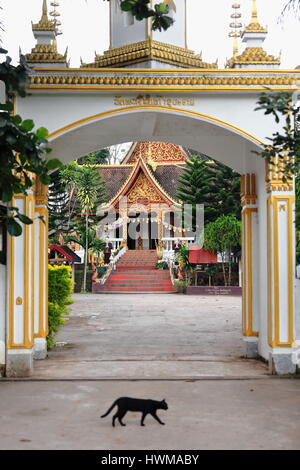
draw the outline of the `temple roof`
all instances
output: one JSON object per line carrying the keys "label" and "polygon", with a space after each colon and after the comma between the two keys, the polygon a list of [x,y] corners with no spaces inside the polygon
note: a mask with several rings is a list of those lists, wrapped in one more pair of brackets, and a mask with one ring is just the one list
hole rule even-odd
{"label": "temple roof", "polygon": [[270,55],[261,47],[247,47],[243,52],[243,53],[232,58],[227,62],[227,67],[232,67],[235,65],[262,65],[260,66],[269,65],[280,65],[280,58],[276,58],[272,55]]}
{"label": "temple roof", "polygon": [[129,65],[152,60],[173,65],[184,68],[192,68],[211,69],[218,68],[217,63],[211,64],[202,61],[201,55],[197,55],[192,51],[188,49],[157,41],[148,38],[147,40],[138,42],[115,48],[105,51],[103,56],[96,54],[94,63],[82,63],[81,67],[97,68],[110,67],[124,67]]}
{"label": "temple roof", "polygon": [[[107,202],[112,200],[117,194],[128,179],[135,165],[99,165],[99,171],[100,175],[106,183],[105,186],[105,199]],[[177,201],[176,195],[177,187],[177,181],[184,167],[184,164],[177,165],[172,164],[168,165],[158,165],[155,171],[148,165],[149,170],[155,179],[172,200]]]}
{"label": "temple roof", "polygon": [[180,146],[175,144],[162,142],[138,142],[134,143],[125,157],[122,163],[135,163],[141,156],[147,163],[172,163],[185,162],[187,158],[187,155],[184,149]]}
{"label": "temple roof", "polygon": [[170,204],[175,204],[179,202],[176,197],[177,187],[177,181],[186,163],[187,157],[186,151],[180,146],[175,144],[159,142],[137,142],[132,145],[122,162],[118,165],[99,165],[99,171],[100,175],[106,183],[105,188],[106,188],[105,197],[106,203],[115,204],[117,199],[121,196],[127,196],[130,203],[132,197],[132,193],[128,196],[131,190],[134,193],[136,198],[149,196],[150,202],[164,202]]}

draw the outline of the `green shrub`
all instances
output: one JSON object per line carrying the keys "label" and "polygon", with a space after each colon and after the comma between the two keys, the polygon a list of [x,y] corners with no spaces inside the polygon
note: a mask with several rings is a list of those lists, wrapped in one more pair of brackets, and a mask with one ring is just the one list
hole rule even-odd
{"label": "green shrub", "polygon": [[48,298],[49,302],[58,303],[59,305],[64,306],[71,300],[70,296],[73,292],[73,282],[71,278],[71,268],[68,266],[49,266],[48,274],[49,278],[48,283]]}
{"label": "green shrub", "polygon": [[54,345],[54,335],[58,332],[59,328],[64,322],[63,315],[67,313],[67,306],[73,302],[70,296],[73,292],[73,282],[71,278],[71,268],[67,266],[48,266],[48,273],[49,277],[48,286],[48,328],[47,345],[50,350]]}
{"label": "green shrub", "polygon": [[48,325],[49,330],[47,338],[47,345],[48,349],[52,349],[55,343],[54,337],[57,332],[59,331],[59,327],[64,324],[63,313],[64,315],[64,310],[59,304],[51,302],[49,302],[48,305]]}
{"label": "green shrub", "polygon": [[166,270],[169,268],[168,263],[165,261],[159,261],[156,263],[156,267],[157,269]]}

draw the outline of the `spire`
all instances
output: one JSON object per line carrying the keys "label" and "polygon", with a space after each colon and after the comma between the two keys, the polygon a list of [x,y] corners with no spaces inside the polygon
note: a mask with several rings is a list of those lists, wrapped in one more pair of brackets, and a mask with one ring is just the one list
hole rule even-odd
{"label": "spire", "polygon": [[251,0],[252,2],[252,11],[251,20],[250,24],[246,27],[244,33],[250,32],[261,33],[266,33],[268,32],[267,29],[261,26],[258,20],[257,0]]}
{"label": "spire", "polygon": [[42,19],[45,18],[47,19],[48,18],[47,15],[47,0],[43,0],[43,6],[42,15]]}
{"label": "spire", "polygon": [[36,24],[32,24],[32,28],[33,32],[36,31],[55,31],[55,26],[53,22],[54,21],[49,20],[48,15],[47,4],[47,0],[43,0],[42,9],[42,15],[40,21]]}
{"label": "spire", "polygon": [[[258,19],[257,0],[251,0],[252,4],[252,10],[251,19],[249,24],[242,33],[242,42],[246,44],[245,50],[239,55],[236,51],[236,47],[235,47],[233,56],[227,63],[227,67],[234,68],[278,68],[280,64],[280,58],[276,58],[265,51],[262,46],[267,34],[267,29],[261,26]],[[237,40],[235,36],[235,32],[232,32],[231,34]],[[230,27],[234,27],[234,23],[231,23]],[[235,18],[235,15],[231,16]]]}
{"label": "spire", "polygon": [[257,0],[252,0],[252,22],[254,23],[258,23],[257,8]]}
{"label": "spire", "polygon": [[[61,23],[57,18],[61,15],[55,10],[49,14],[55,19],[51,20],[48,17],[47,0],[42,0],[42,16],[38,24],[32,24],[33,33],[36,40],[36,45],[29,54],[26,54],[26,60],[28,64],[33,64],[34,66],[47,67],[51,67],[55,66],[60,67],[67,67],[67,56],[59,54],[57,48],[57,40],[56,42],[57,35],[62,33],[57,28]],[[58,2],[52,1],[51,6],[55,7],[59,6]]]}

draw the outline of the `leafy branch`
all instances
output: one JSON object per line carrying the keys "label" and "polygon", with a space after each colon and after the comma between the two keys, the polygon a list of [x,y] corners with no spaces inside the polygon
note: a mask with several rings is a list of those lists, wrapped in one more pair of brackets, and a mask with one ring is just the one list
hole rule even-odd
{"label": "leafy branch", "polygon": [[[50,183],[50,172],[61,165],[58,159],[45,160],[45,156],[51,152],[47,142],[48,130],[42,127],[34,130],[34,122],[30,119],[23,120],[20,115],[14,115],[14,98],[16,94],[22,97],[26,96],[25,90],[28,80],[28,71],[23,58],[17,67],[11,65],[11,58],[7,56],[5,61],[0,64],[0,80],[5,83],[6,92],[5,103],[0,103],[0,200],[7,206],[16,194],[25,194],[34,184],[34,175],[39,176],[41,182],[46,185]],[[19,222],[26,224],[32,223],[31,219],[24,215],[20,214],[16,207],[5,207],[0,210],[0,222],[5,221],[8,231],[13,237],[22,234],[22,227]],[[6,53],[5,49],[0,49],[0,53]]]}
{"label": "leafy branch", "polygon": [[[154,9],[151,8],[151,4],[150,0],[120,0],[120,7],[123,11],[127,12],[131,12],[134,17],[137,21],[141,21],[148,18],[153,18],[152,23],[152,30],[160,30],[158,31],[167,30],[174,23],[174,19],[168,16],[169,10],[168,4],[161,2],[154,5]],[[105,0],[110,1],[112,0]]]}
{"label": "leafy branch", "polygon": [[277,157],[284,162],[283,171],[285,180],[290,179],[291,175],[299,174],[300,168],[300,139],[299,126],[300,108],[297,104],[293,104],[291,94],[282,92],[273,94],[266,93],[262,93],[257,103],[258,107],[254,110],[263,110],[265,115],[272,115],[277,123],[284,121],[282,131],[273,133],[272,137],[268,137],[270,144],[264,144],[264,148],[262,152],[254,152],[260,155],[272,164],[274,158]]}

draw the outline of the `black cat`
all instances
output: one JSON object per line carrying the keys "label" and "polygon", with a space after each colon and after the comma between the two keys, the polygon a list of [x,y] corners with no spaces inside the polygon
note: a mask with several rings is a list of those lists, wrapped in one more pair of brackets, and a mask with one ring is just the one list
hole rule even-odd
{"label": "black cat", "polygon": [[144,426],[144,421],[147,414],[151,414],[160,424],[164,425],[165,423],[162,422],[157,415],[156,412],[159,409],[167,410],[168,406],[165,400],[159,401],[152,400],[148,399],[138,399],[125,397],[121,397],[115,401],[105,414],[100,417],[102,418],[106,417],[112,410],[116,406],[118,406],[118,410],[112,419],[112,426],[115,426],[115,421],[117,417],[122,426],[126,426],[122,421],[122,419],[128,411],[138,412],[136,411],[142,412],[141,426]]}

